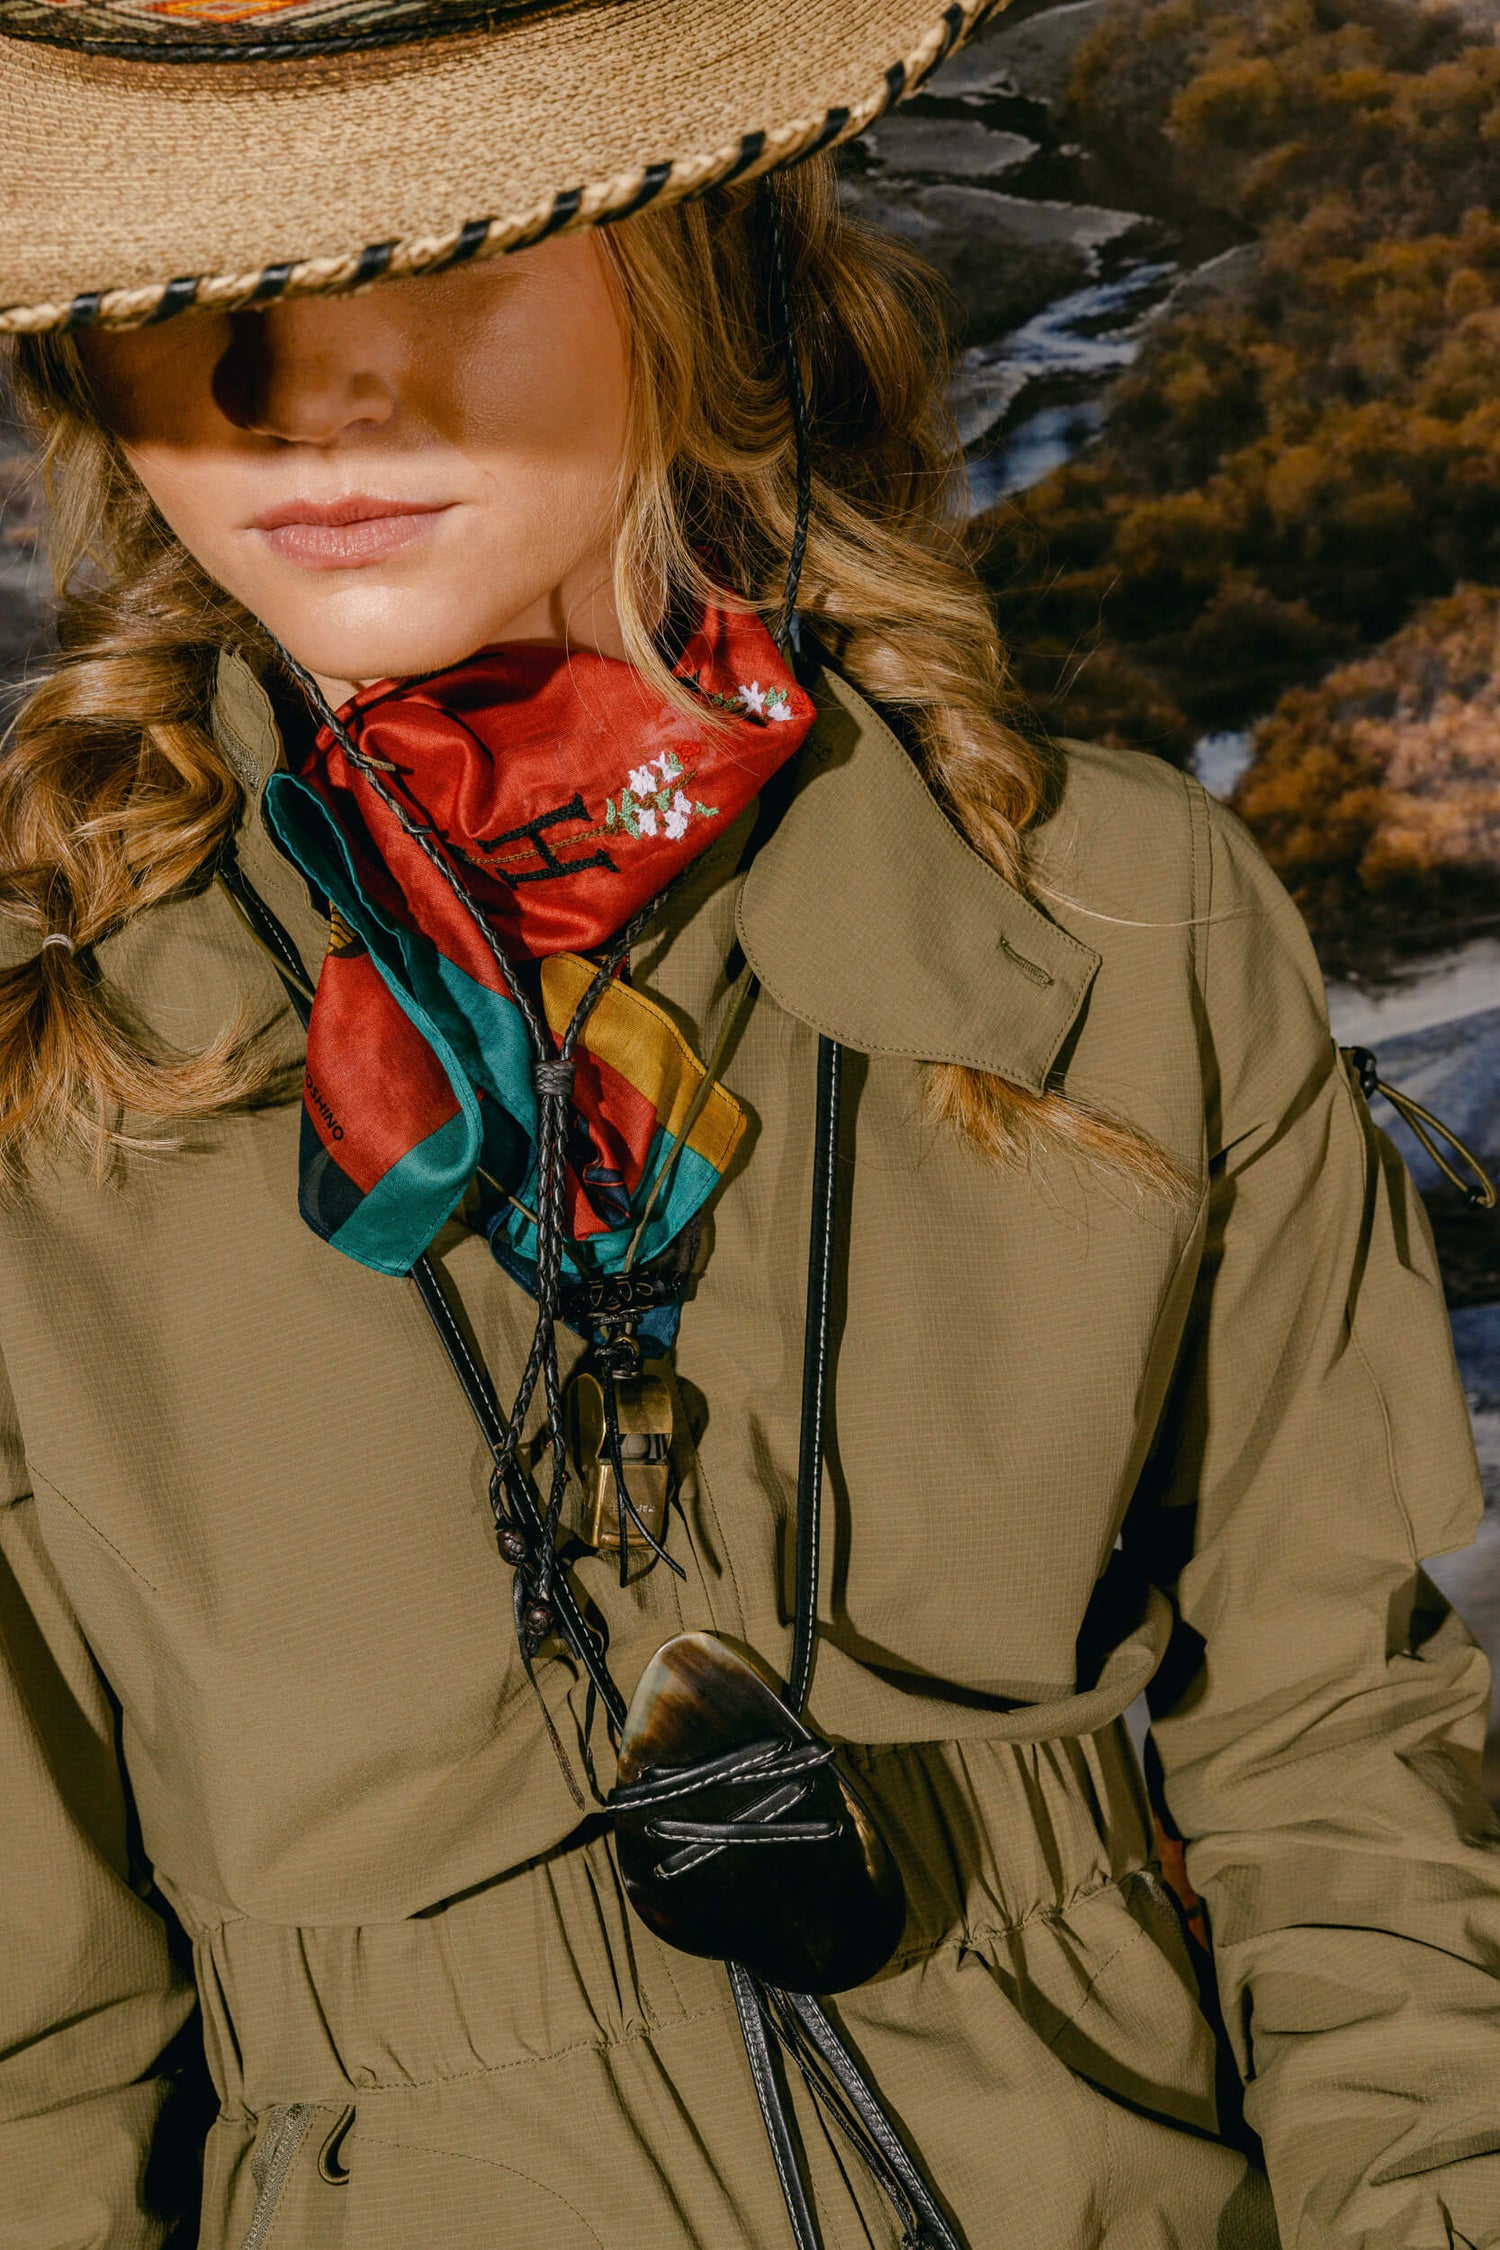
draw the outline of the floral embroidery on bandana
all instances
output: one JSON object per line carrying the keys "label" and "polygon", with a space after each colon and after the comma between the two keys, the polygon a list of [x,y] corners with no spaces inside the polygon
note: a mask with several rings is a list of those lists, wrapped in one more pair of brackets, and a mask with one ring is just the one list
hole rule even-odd
{"label": "floral embroidery on bandana", "polygon": [[737,699],[741,708],[749,715],[771,722],[782,723],[790,721],[794,716],[788,695],[784,689],[773,685],[763,689],[757,680],[748,684],[741,684],[737,691]]}
{"label": "floral embroidery on bandana", "polygon": [[681,840],[695,819],[717,819],[720,809],[690,798],[678,784],[685,777],[681,761],[672,750],[648,760],[630,771],[617,801],[607,796],[602,833],[624,832],[637,840],[662,835],[673,842]]}
{"label": "floral embroidery on bandana", "polygon": [[684,672],[681,676],[706,704],[764,724],[789,722],[798,717],[786,687],[773,684],[762,687],[758,679],[737,684],[732,695],[707,686],[701,672]]}

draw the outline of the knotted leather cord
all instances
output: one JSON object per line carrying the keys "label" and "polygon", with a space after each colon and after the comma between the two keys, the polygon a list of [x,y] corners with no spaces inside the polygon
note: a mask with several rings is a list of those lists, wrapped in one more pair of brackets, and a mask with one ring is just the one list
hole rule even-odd
{"label": "knotted leather cord", "polygon": [[314,677],[283,650],[283,657],[317,717],[380,803],[440,875],[490,953],[525,1026],[532,1057],[532,1076],[537,1105],[536,1321],[531,1344],[495,1466],[491,1497],[503,1541],[507,1527],[502,1504],[537,1385],[541,1382],[551,1467],[541,1543],[513,1537],[507,1559],[515,1564],[514,1594],[518,1638],[529,1675],[539,1644],[553,1626],[557,1575],[556,1537],[570,1475],[563,1422],[557,1339],[565,1227],[566,1145],[577,1043],[592,1011],[628,957],[633,944],[674,885],[670,885],[631,919],[613,942],[577,1004],[554,1054],[548,1029],[489,922],[443,848],[431,821],[406,807],[383,776],[394,769],[362,750],[327,702]]}
{"label": "knotted leather cord", "polygon": [[[428,1257],[421,1258],[411,1272],[495,1463],[489,1491],[503,1558],[514,1566],[516,1558],[505,1544],[507,1532],[518,1535],[530,1550],[542,1537],[545,1521],[508,1442],[508,1423],[490,1379],[469,1350]],[[222,851],[216,877],[253,935],[274,962],[295,1013],[306,1029],[314,991],[294,941],[273,911],[244,875],[232,846]],[[617,1728],[624,1723],[626,1705],[604,1663],[598,1638],[584,1620],[564,1574],[554,1578],[553,1597],[559,1631],[582,1662],[612,1724]]]}
{"label": "knotted leather cord", "polygon": [[[600,1635],[584,1617],[556,1555],[555,1536],[567,1476],[556,1362],[565,1132],[574,1048],[592,1007],[666,892],[635,916],[577,1007],[555,1057],[548,1054],[541,1024],[487,923],[427,830],[412,819],[380,778],[380,765],[357,750],[306,671],[286,660],[351,762],[448,882],[493,951],[531,1037],[538,1104],[538,1322],[516,1406],[507,1420],[487,1371],[470,1350],[430,1258],[418,1258],[411,1275],[494,1461],[490,1492],[502,1557],[513,1565],[518,1641],[545,1723],[575,1798],[580,1796],[535,1675],[523,1621],[523,1577],[546,1589],[546,1630],[554,1627],[579,1659],[616,1733],[625,1725],[626,1703],[610,1673]],[[796,2250],[823,2250],[772,2039],[796,2064],[810,2095],[834,2118],[897,2213],[903,2250],[962,2250],[880,2102],[815,1999],[766,1985],[737,1961],[725,1966]],[[793,1649],[784,1701],[800,1714],[810,1685],[816,1625],[835,1228],[841,1049],[820,1035],[797,1492]],[[761,186],[771,258],[773,318],[784,346],[796,452],[796,515],[776,642],[784,651],[792,641],[811,501],[810,439],[775,182]],[[744,1823],[667,1821],[662,1830],[694,1865],[717,1850],[751,1841],[750,1826],[792,1808],[833,1753],[831,1745],[766,1744],[762,1764],[776,1787],[741,1811]],[[230,848],[219,876],[251,930],[274,958],[303,1025],[310,1013],[311,987],[293,939],[244,877]],[[540,1511],[516,1456],[518,1436],[539,1375],[544,1382],[554,1471],[547,1507]],[[640,1524],[625,1488],[610,1383],[606,1383],[606,1416],[619,1504]],[[813,1821],[754,1835],[755,1842],[824,1840],[825,1825]],[[703,1772],[688,1768],[667,1777],[684,1794],[703,1785]],[[721,1045],[753,986],[743,987]]]}
{"label": "knotted leather cord", "polygon": [[[726,1966],[754,2086],[797,2250],[823,2250],[803,2176],[776,2049],[791,2056],[814,2099],[835,2119],[898,2214],[904,2250],[962,2250],[881,2105],[823,2011],[809,1996],[781,1993],[732,1960]],[[504,1559],[506,1531],[517,1533],[530,1554],[549,1537],[545,1518],[509,1443],[509,1426],[488,1373],[470,1349],[429,1256],[412,1267],[413,1281],[495,1464],[489,1489]],[[835,1199],[833,1194],[838,1122],[839,1050],[820,1037],[814,1209],[810,1240],[807,1353],[803,1373],[802,1445],[826,1426]],[[231,845],[223,854],[216,875],[253,935],[272,959],[304,1028],[310,1013],[313,988],[293,939],[244,875]],[[804,1649],[803,1672],[809,1671],[816,1615],[822,1462],[799,1459],[793,1650]],[[585,1617],[554,1552],[551,1604],[557,1631],[580,1662],[616,1734],[626,1722],[626,1703],[609,1670],[600,1635]],[[787,1745],[762,1760],[778,1811],[791,1808],[832,1753],[829,1745]],[[751,1840],[729,1823],[673,1823],[671,1840],[694,1855]],[[702,1785],[699,1772],[677,1772],[662,1781],[676,1794]],[[562,1747],[538,1689],[538,1698],[550,1739]],[[744,1810],[765,1820],[769,1809],[762,1799]],[[802,1520],[809,1511],[814,1520],[810,1537]]]}
{"label": "knotted leather cord", "polygon": [[[634,1372],[639,1362],[633,1339],[634,1320],[626,1315],[601,1317],[607,1338],[595,1350],[602,1398],[606,1455],[614,1480],[617,1511],[622,1511],[655,1558],[683,1581],[687,1575],[646,1523],[630,1494],[623,1461],[618,1412],[617,1378]],[[735,1032],[759,985],[747,963],[733,984],[725,1018],[697,1088],[656,1173],[622,1263],[621,1274],[631,1273],[648,1225],[691,1132],[720,1076]],[[627,1532],[621,1522],[619,1544],[619,1584],[628,1586],[630,1561]],[[607,1333],[610,1317],[618,1319],[620,1331],[618,1340]]]}

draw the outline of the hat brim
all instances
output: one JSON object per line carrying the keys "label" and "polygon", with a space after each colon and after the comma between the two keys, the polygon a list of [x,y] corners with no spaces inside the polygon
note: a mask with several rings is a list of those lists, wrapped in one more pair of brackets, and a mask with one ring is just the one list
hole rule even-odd
{"label": "hat brim", "polygon": [[229,311],[285,295],[330,294],[527,246],[551,233],[617,219],[651,202],[677,202],[732,178],[751,178],[853,136],[920,82],[998,2],[991,0],[675,0],[579,0],[497,29],[342,55],[275,61],[128,61],[8,36],[0,46],[0,333],[136,326],[193,309]]}

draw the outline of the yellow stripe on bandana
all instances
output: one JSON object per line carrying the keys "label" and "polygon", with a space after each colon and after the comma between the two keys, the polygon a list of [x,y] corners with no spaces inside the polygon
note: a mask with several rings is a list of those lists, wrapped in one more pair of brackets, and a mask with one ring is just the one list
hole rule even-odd
{"label": "yellow stripe on bandana", "polygon": [[[617,979],[609,984],[588,1019],[579,1043],[655,1105],[659,1126],[671,1138],[679,1132],[705,1076],[704,1066],[671,1018],[652,999]],[[727,1169],[747,1122],[738,1102],[719,1084],[710,1089],[685,1144],[720,1173]],[[540,966],[543,1008],[550,1029],[560,1039],[596,972],[593,964],[575,953],[545,956]]]}

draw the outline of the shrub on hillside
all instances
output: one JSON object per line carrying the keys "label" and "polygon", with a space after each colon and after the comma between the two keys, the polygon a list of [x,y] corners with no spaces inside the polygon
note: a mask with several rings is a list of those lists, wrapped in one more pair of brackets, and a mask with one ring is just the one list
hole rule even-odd
{"label": "shrub on hillside", "polygon": [[[1126,145],[1184,192],[1213,201],[1259,235],[1260,255],[1235,293],[1163,315],[1114,395],[1103,441],[988,521],[988,568],[1022,683],[1054,727],[1137,743],[1184,761],[1198,733],[1251,723],[1278,697],[1397,632],[1414,611],[1467,580],[1500,585],[1500,99],[1500,47],[1471,43],[1456,18],[1391,0],[1120,0],[1078,55],[1071,97],[1071,121],[1093,139]],[[1377,874],[1337,815],[1342,882],[1357,889]],[[1343,805],[1342,783],[1308,799]]]}
{"label": "shrub on hillside", "polygon": [[1478,913],[1500,913],[1500,589],[1468,585],[1430,604],[1380,648],[1332,672],[1317,688],[1291,690],[1256,732],[1254,760],[1234,800],[1331,954],[1375,906],[1387,939],[1433,939]]}

